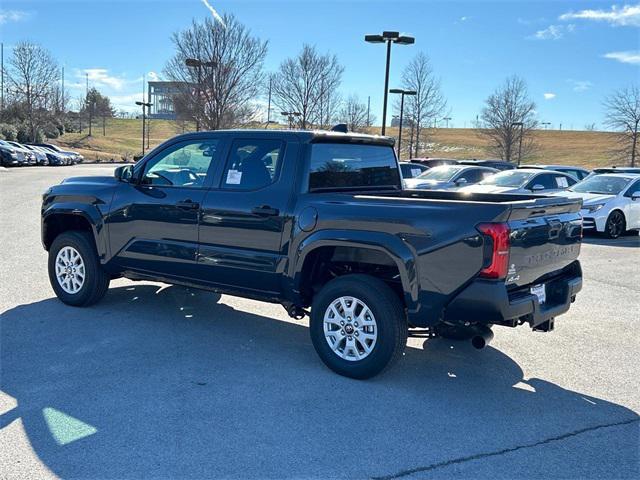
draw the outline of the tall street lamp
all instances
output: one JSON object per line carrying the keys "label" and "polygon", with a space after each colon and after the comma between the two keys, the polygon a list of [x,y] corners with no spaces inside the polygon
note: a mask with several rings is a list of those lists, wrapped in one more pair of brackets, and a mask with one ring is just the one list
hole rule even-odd
{"label": "tall street lamp", "polygon": [[524,126],[523,122],[515,122],[511,124],[511,127],[520,127],[519,143],[518,156],[518,161],[517,165],[520,166],[521,162],[522,141],[523,135],[523,126]]}
{"label": "tall street lamp", "polygon": [[383,110],[382,125],[381,134],[385,136],[386,126],[387,99],[388,89],[390,64],[391,52],[391,44],[396,43],[402,45],[409,45],[415,43],[415,38],[410,36],[401,36],[399,32],[384,31],[381,35],[365,35],[365,41],[369,43],[386,43],[387,47],[384,91]]}
{"label": "tall street lamp", "polygon": [[[185,59],[185,64],[187,67],[196,68],[197,70],[197,103],[199,103],[201,99],[202,70],[202,67],[213,67],[217,65],[215,61],[203,61],[198,59],[192,58]],[[198,132],[200,129],[200,116],[196,114],[196,128]]]}
{"label": "tall street lamp", "polygon": [[288,118],[289,126],[290,129],[294,128],[293,127],[293,122],[295,117],[298,117],[302,115],[300,112],[292,111],[288,112],[284,111],[280,114]]}
{"label": "tall street lamp", "polygon": [[398,145],[397,150],[398,160],[402,159],[401,158],[401,145],[402,137],[403,115],[404,99],[405,95],[413,96],[417,94],[417,92],[412,90],[396,89],[391,89],[388,93],[397,94],[401,94],[401,103],[399,124]]}
{"label": "tall street lamp", "polygon": [[137,101],[136,100],[135,104],[142,107],[142,118],[143,122],[142,123],[142,154],[144,157],[145,149],[145,128],[146,118],[145,107],[150,108],[153,104],[149,102]]}
{"label": "tall street lamp", "polygon": [[446,123],[445,129],[446,128],[450,127],[449,126],[449,121],[453,118],[449,117],[443,117],[443,119]]}

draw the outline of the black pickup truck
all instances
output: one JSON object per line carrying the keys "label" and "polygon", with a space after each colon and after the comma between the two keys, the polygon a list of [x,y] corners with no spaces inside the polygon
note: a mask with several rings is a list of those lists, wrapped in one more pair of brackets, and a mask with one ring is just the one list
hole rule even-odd
{"label": "black pickup truck", "polygon": [[310,333],[316,351],[327,366],[343,376],[371,378],[401,356],[408,336],[440,336],[470,339],[479,349],[491,340],[493,325],[513,327],[526,323],[535,331],[551,331],[556,317],[568,310],[583,282],[578,258],[582,235],[579,200],[555,197],[404,190],[391,138],[337,132],[232,130],[184,134],[163,143],[134,165],[118,167],[112,177],[73,177],[45,191],[42,206],[42,241],[49,254],[49,277],[56,295],[69,306],[88,306],[103,298],[113,277],[160,281],[283,304],[291,317],[310,316]]}

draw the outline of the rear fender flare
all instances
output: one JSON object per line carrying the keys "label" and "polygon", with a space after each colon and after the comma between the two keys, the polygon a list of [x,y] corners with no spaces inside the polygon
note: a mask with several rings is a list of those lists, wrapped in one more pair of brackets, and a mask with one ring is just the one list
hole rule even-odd
{"label": "rear fender flare", "polygon": [[307,255],[318,248],[329,246],[341,246],[376,250],[384,253],[392,259],[398,268],[403,289],[404,303],[410,313],[418,311],[419,305],[419,280],[416,268],[415,254],[410,247],[401,237],[385,233],[366,231],[332,230],[323,230],[315,232],[300,242],[294,253],[294,260],[289,267],[289,277],[292,281],[293,290],[297,295],[303,282],[302,271]]}

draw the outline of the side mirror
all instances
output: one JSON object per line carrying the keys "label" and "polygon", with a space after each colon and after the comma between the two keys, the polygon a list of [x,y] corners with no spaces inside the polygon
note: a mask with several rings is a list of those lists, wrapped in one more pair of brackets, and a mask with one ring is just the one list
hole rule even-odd
{"label": "side mirror", "polygon": [[640,191],[636,191],[632,193],[631,197],[632,201],[635,201],[640,200]]}
{"label": "side mirror", "polygon": [[116,168],[114,172],[114,177],[119,181],[128,183],[131,182],[133,174],[133,169],[132,165],[125,165]]}
{"label": "side mirror", "polygon": [[530,189],[533,191],[540,191],[545,189],[546,188],[542,185],[540,184],[536,184]]}
{"label": "side mirror", "polygon": [[457,185],[460,186],[468,183],[466,178],[460,178],[455,181],[456,186]]}

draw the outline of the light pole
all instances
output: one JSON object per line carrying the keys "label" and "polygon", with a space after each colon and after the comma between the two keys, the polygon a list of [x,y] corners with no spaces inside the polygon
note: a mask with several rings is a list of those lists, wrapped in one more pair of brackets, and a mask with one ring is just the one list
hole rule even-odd
{"label": "light pole", "polygon": [[144,157],[145,147],[145,128],[146,118],[145,107],[149,107],[150,108],[153,104],[149,102],[137,101],[136,100],[135,104],[142,107],[142,154]]}
{"label": "light pole", "polygon": [[543,125],[545,130],[547,130],[547,127],[551,125],[551,122],[542,122],[542,126]]}
{"label": "light pole", "polygon": [[523,122],[515,122],[511,124],[511,127],[515,127],[519,126],[520,128],[519,142],[518,157],[518,161],[517,165],[520,166],[521,162],[522,141],[523,135],[523,126],[524,126]]}
{"label": "light pole", "polygon": [[398,145],[397,150],[398,160],[402,159],[401,158],[401,145],[402,137],[403,115],[404,99],[405,95],[413,96],[417,94],[417,92],[412,90],[396,89],[391,89],[388,93],[397,94],[401,94],[401,103],[399,124]]}
{"label": "light pole", "polygon": [[449,121],[453,118],[449,117],[443,117],[443,119],[446,123],[445,129],[446,128],[450,127],[449,126]]}
{"label": "light pole", "polygon": [[384,31],[381,35],[365,35],[365,41],[369,43],[386,43],[387,45],[386,63],[384,92],[382,126],[381,134],[385,136],[386,128],[387,99],[388,91],[389,76],[391,52],[391,44],[396,43],[402,45],[409,45],[415,43],[415,38],[410,36],[401,36],[399,32]]}
{"label": "light pole", "polygon": [[[201,99],[202,70],[202,67],[205,66],[214,67],[217,63],[213,61],[203,61],[198,59],[192,58],[188,58],[184,60],[187,67],[192,67],[197,69],[197,91],[196,96],[197,100],[196,104],[198,105]],[[196,113],[196,130],[199,131],[200,129],[200,115]]]}
{"label": "light pole", "polygon": [[290,111],[292,112],[286,112],[284,111],[280,114],[288,118],[289,126],[290,129],[294,128],[293,127],[293,122],[295,117],[297,117],[301,116],[301,112]]}

